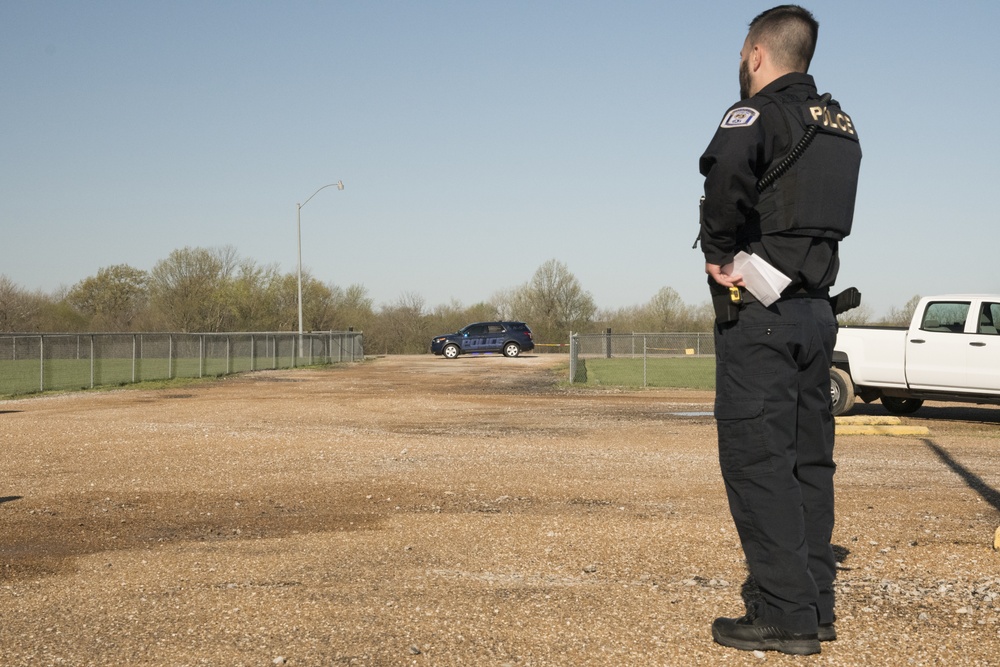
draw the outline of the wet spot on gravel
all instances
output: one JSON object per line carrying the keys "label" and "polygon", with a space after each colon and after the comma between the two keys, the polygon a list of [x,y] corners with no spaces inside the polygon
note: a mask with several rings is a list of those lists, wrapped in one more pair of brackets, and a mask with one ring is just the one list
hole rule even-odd
{"label": "wet spot on gravel", "polygon": [[73,569],[73,559],[86,554],[156,547],[183,542],[202,542],[259,540],[314,533],[355,531],[377,529],[382,517],[370,507],[352,509],[332,499],[327,502],[311,498],[307,501],[291,498],[278,502],[205,495],[129,494],[125,496],[51,498],[44,507],[35,506],[29,497],[15,512],[8,511],[5,520],[7,539],[0,543],[0,580],[51,574]]}

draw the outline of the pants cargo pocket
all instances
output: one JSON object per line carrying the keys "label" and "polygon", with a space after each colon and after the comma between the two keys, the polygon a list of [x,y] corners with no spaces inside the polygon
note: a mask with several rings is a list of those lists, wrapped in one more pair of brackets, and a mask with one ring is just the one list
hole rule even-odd
{"label": "pants cargo pocket", "polygon": [[773,472],[774,468],[769,451],[764,423],[764,402],[759,399],[718,401],[715,408],[718,432],[720,467],[724,477],[733,479],[750,477]]}

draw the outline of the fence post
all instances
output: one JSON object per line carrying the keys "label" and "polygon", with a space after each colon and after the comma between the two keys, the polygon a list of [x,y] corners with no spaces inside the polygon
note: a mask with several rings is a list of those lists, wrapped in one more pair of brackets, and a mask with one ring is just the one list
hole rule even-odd
{"label": "fence post", "polygon": [[613,330],[610,327],[606,329],[605,337],[606,335],[606,358],[608,359],[612,358],[612,339],[611,335]]}
{"label": "fence post", "polygon": [[92,390],[95,386],[95,335],[91,333],[90,338],[90,387]]}
{"label": "fence post", "polygon": [[645,335],[643,337],[643,388],[647,387],[647,365],[648,361],[647,346],[647,339]]}
{"label": "fence post", "polygon": [[577,348],[576,350],[577,342],[576,338],[571,331],[569,337],[569,383],[572,384],[576,381],[576,358]]}
{"label": "fence post", "polygon": [[44,392],[44,337],[39,335],[40,365],[40,377],[39,388],[40,392]]}

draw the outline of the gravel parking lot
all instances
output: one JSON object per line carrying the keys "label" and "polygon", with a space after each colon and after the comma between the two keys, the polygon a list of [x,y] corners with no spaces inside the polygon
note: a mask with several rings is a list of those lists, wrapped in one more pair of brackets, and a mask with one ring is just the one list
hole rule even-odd
{"label": "gravel parking lot", "polygon": [[[1000,554],[993,550],[994,531],[1000,524],[1000,409],[931,404],[903,422],[928,426],[927,436],[843,436],[838,439],[838,641],[824,644],[822,654],[806,658],[741,652],[712,644],[709,625],[716,615],[741,615],[740,594],[752,595],[718,470],[710,391],[577,389],[563,385],[565,358],[552,355],[444,359],[427,355],[383,358],[354,365],[252,374],[166,389],[89,392],[0,402],[4,454],[0,479],[0,663],[7,665],[760,665],[1000,665]],[[878,414],[878,405],[859,407],[857,413]]]}

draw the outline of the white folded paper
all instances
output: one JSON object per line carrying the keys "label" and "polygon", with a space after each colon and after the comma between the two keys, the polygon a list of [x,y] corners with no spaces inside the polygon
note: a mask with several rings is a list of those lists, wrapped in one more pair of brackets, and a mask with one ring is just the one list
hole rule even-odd
{"label": "white folded paper", "polygon": [[741,275],[748,291],[762,304],[766,307],[773,303],[780,297],[782,290],[790,284],[791,279],[779,271],[762,258],[741,251],[735,255],[733,263],[723,267],[722,272],[727,275],[736,274]]}

